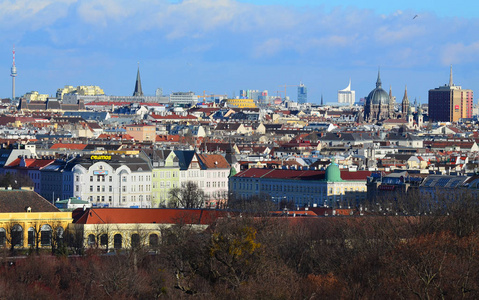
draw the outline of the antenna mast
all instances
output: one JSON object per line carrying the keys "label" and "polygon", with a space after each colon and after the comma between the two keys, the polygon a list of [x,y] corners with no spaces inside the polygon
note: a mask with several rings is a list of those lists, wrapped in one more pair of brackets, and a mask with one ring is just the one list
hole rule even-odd
{"label": "antenna mast", "polygon": [[12,101],[16,100],[15,99],[15,77],[17,76],[17,72],[15,62],[15,46],[13,46],[13,61],[12,65],[11,72],[10,76],[12,77]]}

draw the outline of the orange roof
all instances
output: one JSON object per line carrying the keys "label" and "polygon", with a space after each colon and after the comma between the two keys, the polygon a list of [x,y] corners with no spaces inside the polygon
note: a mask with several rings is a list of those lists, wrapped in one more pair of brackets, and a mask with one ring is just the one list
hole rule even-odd
{"label": "orange roof", "polygon": [[100,134],[98,137],[98,139],[103,139],[120,140],[134,140],[134,139],[131,135],[127,134]]}
{"label": "orange roof", "polygon": [[[25,168],[40,169],[50,164],[56,160],[52,159],[30,159],[26,158],[25,161]],[[7,166],[5,167],[19,167],[22,158],[18,158],[13,161]]]}
{"label": "orange roof", "polygon": [[230,166],[226,160],[222,155],[216,154],[199,154],[198,156],[202,163],[209,169],[219,168],[223,169],[226,168],[230,168]]}
{"label": "orange roof", "polygon": [[49,149],[63,149],[78,150],[82,150],[88,145],[84,144],[76,144],[59,143],[52,145],[53,146]]}
{"label": "orange roof", "polygon": [[186,224],[197,224],[206,225],[211,224],[219,218],[224,217],[229,213],[225,211],[198,209],[151,209],[129,208],[92,208],[84,211],[82,209],[74,211],[74,215],[82,214],[74,219],[76,219],[75,223],[84,224],[114,224],[137,223],[143,224],[147,223],[154,224],[177,224],[181,223]]}
{"label": "orange roof", "polygon": [[178,135],[157,135],[155,141],[158,142],[174,142],[176,143],[184,141],[184,137],[182,137]]}

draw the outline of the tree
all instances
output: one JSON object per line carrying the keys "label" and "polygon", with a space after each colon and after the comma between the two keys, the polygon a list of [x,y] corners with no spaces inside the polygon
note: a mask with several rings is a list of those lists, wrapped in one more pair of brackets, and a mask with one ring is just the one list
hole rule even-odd
{"label": "tree", "polygon": [[26,175],[17,173],[12,173],[8,172],[4,175],[0,175],[0,186],[5,187],[3,188],[8,188],[10,187],[14,189],[19,189],[23,187],[33,187],[33,183],[30,177]]}
{"label": "tree", "polygon": [[245,199],[245,198],[238,197],[234,194],[230,194],[229,198],[228,203],[229,208],[246,213],[251,213],[255,214],[268,215],[272,211],[277,210],[277,205],[272,200],[270,194],[262,193],[258,195],[253,195]]}
{"label": "tree", "polygon": [[205,200],[206,196],[202,189],[200,189],[196,183],[189,181],[179,187],[170,189],[169,194],[169,198],[170,198],[169,202],[172,207],[177,208],[200,208],[204,207]]}
{"label": "tree", "polygon": [[11,221],[5,224],[5,238],[6,242],[10,245],[10,252],[13,256],[15,253],[15,246],[18,246],[23,247],[23,244],[24,230],[18,222],[14,220]]}

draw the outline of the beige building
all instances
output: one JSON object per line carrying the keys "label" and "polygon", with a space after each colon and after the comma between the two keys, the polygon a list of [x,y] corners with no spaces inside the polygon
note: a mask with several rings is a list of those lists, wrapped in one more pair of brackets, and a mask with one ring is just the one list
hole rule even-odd
{"label": "beige building", "polygon": [[139,142],[150,141],[154,142],[156,138],[156,127],[155,125],[135,124],[131,124],[133,125],[129,125],[125,126],[127,133]]}
{"label": "beige building", "polygon": [[98,86],[79,86],[75,87],[67,85],[63,88],[58,89],[56,94],[56,98],[60,100],[63,100],[63,96],[66,94],[74,94],[87,96],[91,96],[104,95],[104,91]]}
{"label": "beige building", "polygon": [[32,91],[25,94],[22,98],[24,98],[28,101],[45,101],[48,99],[49,95],[47,94],[40,94],[36,91]]}

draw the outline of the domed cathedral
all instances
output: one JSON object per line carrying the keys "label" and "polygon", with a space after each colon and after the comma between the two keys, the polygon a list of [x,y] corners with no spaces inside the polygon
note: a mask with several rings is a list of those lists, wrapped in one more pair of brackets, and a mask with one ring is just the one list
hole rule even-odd
{"label": "domed cathedral", "polygon": [[378,122],[391,118],[395,118],[394,103],[394,98],[385,91],[382,87],[382,83],[380,77],[380,73],[378,70],[378,76],[376,84],[376,88],[372,90],[369,94],[366,99],[364,110],[364,117],[367,122]]}

